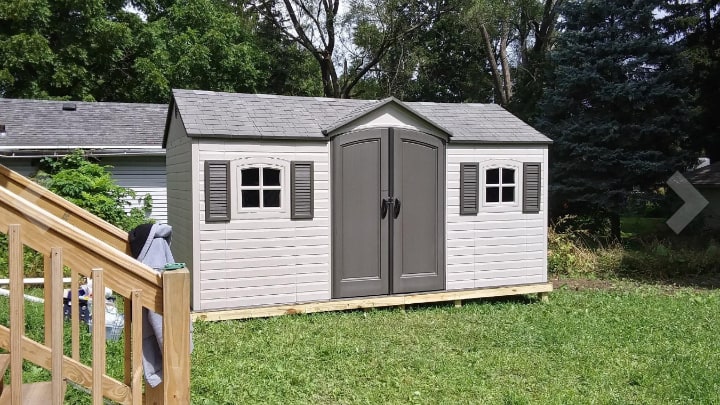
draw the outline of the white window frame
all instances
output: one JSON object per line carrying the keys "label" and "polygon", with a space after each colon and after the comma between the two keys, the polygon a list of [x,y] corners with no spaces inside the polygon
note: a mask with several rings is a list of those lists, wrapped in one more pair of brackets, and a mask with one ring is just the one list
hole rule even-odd
{"label": "white window frame", "polygon": [[[481,183],[482,185],[480,196],[482,206],[489,209],[496,208],[503,211],[506,208],[515,208],[520,206],[521,167],[521,163],[514,161],[493,161],[481,165],[480,170]],[[512,202],[502,202],[502,189],[511,185],[514,189]],[[498,169],[499,172],[498,183],[487,184],[487,170]],[[498,187],[498,192],[499,202],[487,202],[488,191],[488,187]],[[503,185],[502,169],[508,169],[513,170],[513,181],[512,185],[509,184]]]}
{"label": "white window frame", "polygon": [[[231,162],[231,175],[233,187],[231,199],[232,209],[231,218],[244,218],[248,217],[259,218],[279,218],[289,213],[290,203],[290,166],[289,162],[279,159],[269,158],[245,158],[237,160]],[[267,168],[280,170],[280,186],[264,186],[262,183],[262,168]],[[243,190],[259,190],[260,207],[242,207],[242,201],[241,194]],[[242,170],[254,168],[259,169],[259,186],[242,186]],[[263,190],[280,190],[280,207],[263,207]]]}

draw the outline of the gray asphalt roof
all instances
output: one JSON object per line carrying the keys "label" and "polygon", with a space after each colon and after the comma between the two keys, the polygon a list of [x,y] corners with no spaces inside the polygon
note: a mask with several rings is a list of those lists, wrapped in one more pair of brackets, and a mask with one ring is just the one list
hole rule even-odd
{"label": "gray asphalt roof", "polygon": [[720,186],[720,161],[712,164],[692,171],[684,174],[688,181],[697,186]]}
{"label": "gray asphalt roof", "polygon": [[[130,147],[158,148],[162,146],[164,128],[168,109],[167,105],[160,104],[60,101],[5,99],[0,98],[0,125],[5,125],[7,136],[0,138],[0,149],[10,149],[22,147],[30,147],[40,149],[62,149],[82,147],[107,147],[120,149]],[[76,104],[76,111],[63,111],[63,104]]]}
{"label": "gray asphalt roof", "polygon": [[[173,99],[180,113],[188,135],[194,137],[283,138],[324,139],[323,130],[334,129],[388,101],[342,99],[246,94],[174,89]],[[492,104],[463,104],[412,102],[405,103],[395,100],[420,116],[450,133],[452,142],[523,143],[549,143],[551,140],[499,106]]]}

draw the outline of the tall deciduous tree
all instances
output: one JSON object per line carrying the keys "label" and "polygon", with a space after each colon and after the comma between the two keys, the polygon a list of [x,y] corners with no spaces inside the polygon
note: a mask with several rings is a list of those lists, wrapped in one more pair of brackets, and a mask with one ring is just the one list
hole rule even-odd
{"label": "tall deciduous tree", "polygon": [[675,47],[661,37],[653,12],[659,5],[659,0],[588,0],[568,2],[564,8],[562,29],[556,49],[551,53],[554,72],[550,77],[540,108],[538,128],[553,138],[550,189],[556,215],[564,211],[581,211],[610,216],[614,235],[619,237],[619,214],[624,207],[630,193],[649,190],[665,181],[675,170],[683,167],[689,160],[684,148],[687,141],[686,129],[692,121],[689,90],[679,85],[678,76],[685,74],[682,65],[677,64]]}
{"label": "tall deciduous tree", "polygon": [[133,34],[128,24],[139,21],[139,17],[123,10],[124,2],[96,0],[84,1],[57,1],[40,0],[36,1],[0,1],[0,97],[37,98],[64,97],[89,100],[105,98],[109,88],[105,83],[112,83],[123,77],[128,67],[127,50],[133,48]]}
{"label": "tall deciduous tree", "polygon": [[[430,1],[404,2],[397,0],[352,0],[345,7],[346,13],[341,15],[341,0],[261,0],[254,3],[253,7],[264,18],[273,23],[289,39],[299,44],[311,53],[319,66],[325,97],[350,98],[353,89],[367,73],[379,63],[388,51],[420,28],[431,23],[444,12],[444,0]],[[338,73],[338,66],[342,66],[342,70]]]}
{"label": "tall deciduous tree", "polygon": [[[488,68],[492,74],[496,103],[509,107],[514,100],[516,89],[542,81],[540,74],[542,62],[554,39],[559,8],[564,0],[474,0],[466,13],[468,26],[477,31],[479,38],[478,44],[483,50],[488,62]],[[537,100],[515,102],[515,106],[533,102]],[[522,95],[531,95],[523,90]]]}
{"label": "tall deciduous tree", "polygon": [[686,78],[696,96],[696,102],[699,112],[697,123],[697,131],[694,141],[695,146],[702,150],[704,154],[710,157],[713,162],[720,160],[720,112],[718,108],[720,97],[720,0],[695,0],[693,1],[671,1],[666,4],[663,11],[664,17],[662,22],[667,34],[677,41],[679,46],[683,48],[682,56],[687,58],[692,64],[692,72]]}

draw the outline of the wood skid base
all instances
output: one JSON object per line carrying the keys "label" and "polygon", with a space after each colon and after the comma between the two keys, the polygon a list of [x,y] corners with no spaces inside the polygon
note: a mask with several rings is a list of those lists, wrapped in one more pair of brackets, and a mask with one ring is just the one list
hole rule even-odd
{"label": "wood skid base", "polygon": [[463,300],[529,294],[537,294],[541,302],[548,302],[548,293],[552,291],[552,283],[540,283],[523,285],[476,289],[422,293],[399,295],[366,297],[350,299],[339,299],[326,301],[295,304],[254,307],[235,309],[192,312],[191,317],[193,321],[215,321],[245,319],[321,312],[366,309],[397,306],[403,308],[407,305],[440,302],[454,302],[456,307],[461,306]]}

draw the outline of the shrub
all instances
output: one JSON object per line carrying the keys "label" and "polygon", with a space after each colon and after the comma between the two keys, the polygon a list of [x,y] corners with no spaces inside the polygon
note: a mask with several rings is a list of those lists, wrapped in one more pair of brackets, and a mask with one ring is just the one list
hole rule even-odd
{"label": "shrub", "polygon": [[126,198],[136,196],[133,190],[117,185],[112,178],[107,166],[103,166],[89,161],[81,149],[71,154],[60,158],[45,158],[41,160],[40,169],[35,179],[38,183],[82,208],[115,225],[125,230],[129,230],[143,223],[153,222],[145,214],[152,206],[152,199],[146,196],[144,209],[134,208],[125,211],[130,204]]}

